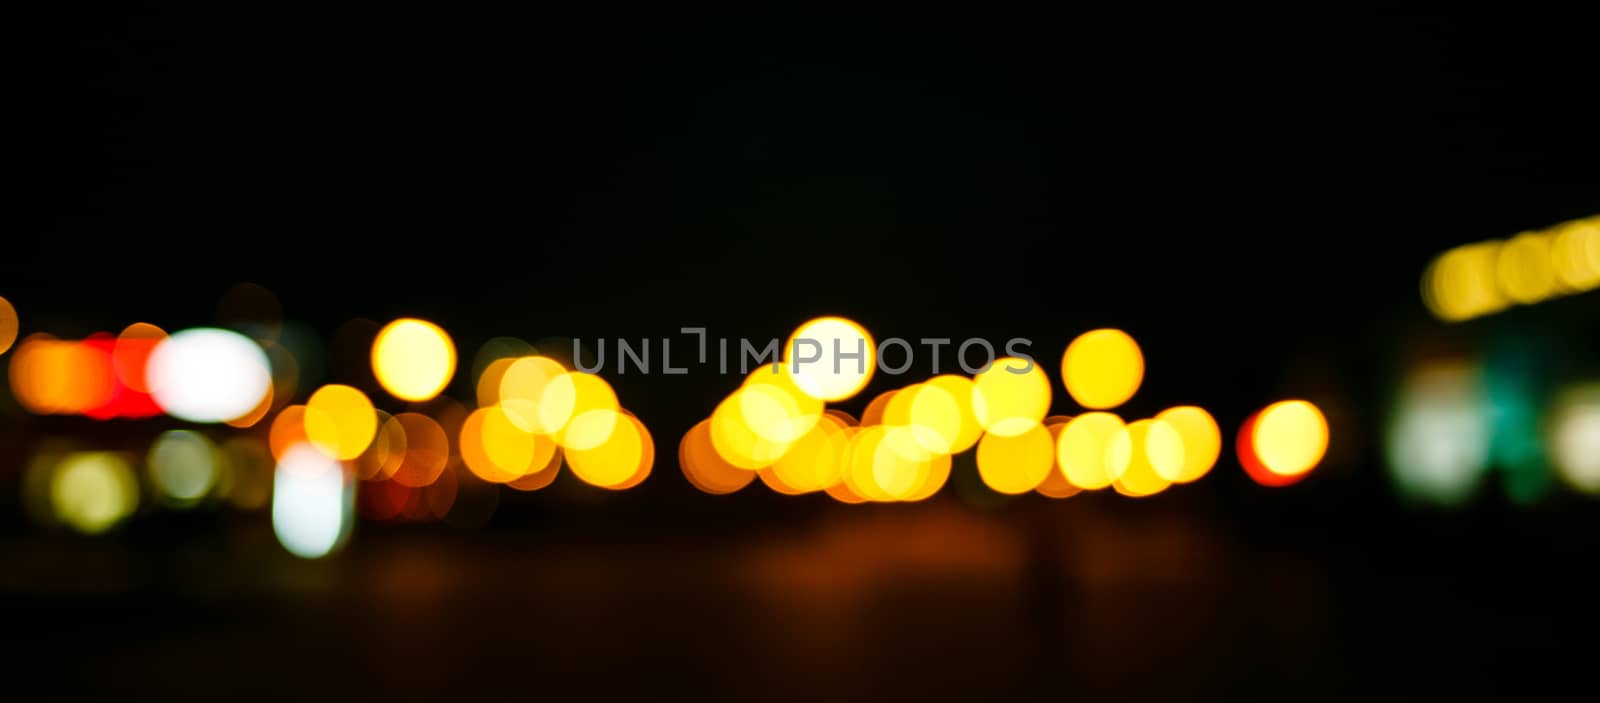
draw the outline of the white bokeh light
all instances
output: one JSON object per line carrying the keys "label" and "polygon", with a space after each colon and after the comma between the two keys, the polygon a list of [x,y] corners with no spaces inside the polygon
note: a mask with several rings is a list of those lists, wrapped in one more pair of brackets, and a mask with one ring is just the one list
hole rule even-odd
{"label": "white bokeh light", "polygon": [[275,471],[272,505],[272,521],[275,534],[285,549],[299,557],[315,559],[326,555],[341,545],[349,535],[354,515],[354,487],[351,477],[340,462],[325,455],[308,442],[300,442],[288,449],[279,462]]}
{"label": "white bokeh light", "polygon": [[1549,446],[1551,457],[1559,474],[1574,489],[1592,495],[1600,495],[1600,382],[1569,388],[1558,397],[1553,413]]}
{"label": "white bokeh light", "polygon": [[1409,372],[1396,400],[1395,413],[1390,419],[1386,450],[1391,478],[1403,495],[1411,498],[1446,506],[1462,504],[1472,497],[1486,474],[1490,458],[1492,430],[1491,418],[1482,387],[1482,370],[1477,364],[1436,362]]}
{"label": "white bokeh light", "polygon": [[271,374],[269,361],[262,348],[249,338],[234,332],[213,328],[195,328],[178,332],[161,341],[151,353],[146,369],[146,378],[153,399],[167,414],[183,420],[207,423],[224,422],[242,417],[258,407],[271,390]]}

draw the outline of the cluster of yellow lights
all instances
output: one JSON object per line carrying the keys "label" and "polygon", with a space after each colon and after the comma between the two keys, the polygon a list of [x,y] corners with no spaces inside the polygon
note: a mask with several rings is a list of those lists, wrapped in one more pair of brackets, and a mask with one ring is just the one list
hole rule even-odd
{"label": "cluster of yellow lights", "polygon": [[1524,232],[1506,240],[1493,240],[1465,245],[1449,250],[1434,260],[1425,271],[1421,284],[1422,299],[1429,310],[1439,319],[1454,322],[1499,312],[1514,304],[1533,304],[1555,297],[1591,291],[1600,285],[1600,215],[1559,224],[1546,230]]}
{"label": "cluster of yellow lights", "polygon": [[[1137,343],[1123,331],[1104,329],[1083,334],[1066,349],[1061,366],[1068,395],[1092,411],[1075,417],[1047,416],[1052,402],[1051,382],[1044,370],[1030,359],[1003,357],[971,378],[946,374],[880,394],[867,405],[859,420],[824,403],[850,397],[868,382],[871,370],[827,390],[786,357],[778,365],[757,369],[705,419],[688,431],[679,446],[680,468],[691,483],[709,494],[733,493],[757,479],[783,495],[823,492],[845,503],[919,501],[936,494],[949,479],[953,456],[974,448],[979,477],[991,490],[1008,495],[1035,492],[1060,499],[1084,490],[1115,489],[1126,496],[1151,496],[1174,484],[1195,481],[1211,470],[1221,453],[1221,432],[1209,413],[1195,405],[1172,408],[1155,417],[1128,423],[1106,410],[1128,401],[1142,383],[1145,362]],[[857,324],[840,318],[824,318],[803,324],[791,340],[823,324],[872,346],[871,335]]]}
{"label": "cluster of yellow lights", "polygon": [[601,376],[567,369],[560,362],[545,356],[531,355],[496,360],[478,377],[477,390],[480,407],[469,415],[460,432],[461,456],[471,471],[484,480],[530,491],[550,484],[563,461],[579,479],[596,486],[619,490],[634,487],[648,476],[653,464],[654,446],[650,433],[634,415],[622,408],[612,387]]}
{"label": "cluster of yellow lights", "polygon": [[[655,450],[652,435],[601,376],[572,369],[516,339],[481,355],[472,380],[476,404],[467,407],[441,394],[456,376],[458,354],[450,335],[433,322],[404,317],[378,329],[369,351],[374,376],[386,393],[410,405],[391,415],[355,386],[332,384],[317,388],[303,404],[287,405],[295,390],[292,359],[280,345],[218,329],[192,329],[172,335],[145,323],[73,342],[36,334],[20,342],[9,366],[13,390],[26,408],[38,414],[72,412],[100,418],[148,416],[161,411],[190,422],[222,422],[242,430],[270,417],[263,436],[236,437],[219,445],[193,429],[168,430],[155,439],[144,461],[154,497],[179,509],[222,498],[242,507],[260,507],[272,493],[275,528],[287,548],[306,557],[327,554],[347,536],[353,481],[363,481],[379,515],[445,515],[459,492],[487,483],[529,492],[550,485],[564,464],[583,482],[616,491],[634,487],[650,476]],[[865,327],[842,317],[820,317],[798,326],[777,363],[759,368],[685,435],[677,450],[682,472],[695,487],[712,494],[734,493],[757,480],[780,494],[824,493],[844,503],[919,501],[934,495],[949,481],[954,456],[971,450],[981,482],[1002,495],[1035,492],[1055,499],[1110,488],[1125,496],[1146,496],[1199,479],[1213,468],[1223,447],[1219,426],[1205,409],[1187,404],[1130,422],[1111,411],[1133,398],[1144,378],[1145,360],[1137,341],[1121,330],[1097,329],[1077,337],[1064,351],[1059,367],[1066,394],[1085,410],[1077,416],[1051,415],[1052,383],[1044,368],[1029,358],[1002,357],[971,377],[944,374],[879,394],[858,417],[827,405],[858,395],[874,377],[877,345]],[[74,451],[30,468],[31,493],[58,520],[88,534],[108,530],[140,507],[134,459],[119,453]],[[1241,427],[1237,451],[1248,473],[1263,485],[1287,485],[1308,473],[1325,454],[1329,429],[1318,408],[1305,401],[1284,401],[1264,408]],[[1540,235],[1556,284],[1529,283],[1534,250],[1523,236],[1496,248],[1497,292],[1526,303],[1537,290],[1593,286],[1600,273],[1594,258],[1596,223],[1579,221]],[[16,310],[0,297],[0,354],[10,350],[18,336]],[[816,343],[824,358],[796,359],[796,339]],[[1456,276],[1455,259],[1436,275]],[[162,385],[168,375],[185,383]]]}
{"label": "cluster of yellow lights", "polygon": [[[447,399],[438,400],[446,410],[434,413],[406,412],[391,416],[376,408],[358,388],[333,384],[316,390],[305,405],[286,408],[274,423],[271,444],[277,456],[304,440],[330,458],[350,462],[361,480],[387,480],[408,488],[425,488],[437,482],[456,458],[481,480],[532,491],[550,484],[563,462],[580,479],[596,486],[617,490],[634,487],[649,475],[655,453],[650,433],[634,415],[621,407],[613,388],[601,376],[573,370],[544,355],[498,358],[486,366],[476,380],[477,408],[470,411]],[[447,333],[433,323],[409,318],[393,321],[377,334],[372,349],[373,370],[381,385],[394,396],[417,403],[432,402],[449,383],[456,368],[456,350]]]}

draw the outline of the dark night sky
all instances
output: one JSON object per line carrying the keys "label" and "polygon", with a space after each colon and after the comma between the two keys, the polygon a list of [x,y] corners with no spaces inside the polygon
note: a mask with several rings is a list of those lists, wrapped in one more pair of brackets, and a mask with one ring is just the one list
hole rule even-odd
{"label": "dark night sky", "polygon": [[[23,226],[13,230],[0,263],[8,298],[57,334],[83,334],[147,318],[169,328],[212,322],[216,297],[235,281],[258,281],[279,294],[289,315],[326,334],[346,318],[418,314],[442,322],[465,346],[491,335],[655,338],[698,324],[717,335],[782,336],[810,315],[847,313],[885,336],[1028,337],[1048,360],[1081,330],[1110,324],[1132,330],[1151,355],[1150,401],[1260,405],[1303,356],[1381,369],[1371,355],[1428,324],[1415,291],[1422,265],[1444,247],[1600,212],[1597,139],[1581,100],[1594,63],[1576,24],[1462,9],[1449,16],[1352,17],[1100,10],[1031,19],[936,16],[823,17],[566,16],[528,8],[443,16],[406,13],[250,14],[214,9],[208,13],[148,12],[41,20],[23,85]],[[703,415],[727,385],[701,379],[621,380],[619,389],[675,428]]]}

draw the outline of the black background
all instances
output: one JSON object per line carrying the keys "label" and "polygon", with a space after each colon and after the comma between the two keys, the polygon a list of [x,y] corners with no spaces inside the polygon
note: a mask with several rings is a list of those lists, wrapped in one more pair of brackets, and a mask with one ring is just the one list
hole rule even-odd
{"label": "black background", "polygon": [[[1491,487],[1465,510],[1440,513],[1397,505],[1383,475],[1378,443],[1389,392],[1408,360],[1506,338],[1537,340],[1562,379],[1596,373],[1596,300],[1581,295],[1450,328],[1429,319],[1416,293],[1422,267],[1444,248],[1600,213],[1592,23],[1476,6],[1427,15],[1099,8],[1050,16],[556,13],[531,6],[455,13],[244,9],[82,11],[18,21],[11,98],[15,218],[0,244],[0,289],[32,329],[73,337],[146,319],[171,329],[214,322],[217,296],[238,280],[266,285],[291,317],[327,336],[347,318],[428,317],[453,332],[465,358],[488,336],[656,339],[702,325],[714,336],[779,338],[813,315],[847,314],[882,337],[1029,338],[1049,371],[1072,336],[1100,325],[1126,328],[1143,343],[1150,371],[1128,414],[1200,402],[1232,432],[1249,412],[1281,397],[1312,397],[1329,410],[1335,448],[1310,481],[1278,492],[1253,486],[1228,454],[1208,480],[1143,502],[1103,496],[990,504],[954,487],[928,505],[854,508],[748,491],[721,499],[694,493],[676,472],[676,440],[738,382],[703,368],[684,376],[609,377],[657,438],[656,475],[629,494],[607,495],[575,485],[507,499],[484,531],[364,525],[347,553],[308,565],[275,552],[261,516],[148,516],[104,541],[43,534],[13,515],[7,525],[8,615],[41,683],[62,690],[125,683],[173,693],[358,690],[388,694],[538,693],[559,685],[603,695],[685,688],[715,697],[1064,695],[1351,696],[1382,684],[1419,691],[1489,682],[1532,685],[1566,673],[1563,655],[1593,651],[1595,506],[1560,494],[1533,508],[1513,507]],[[751,586],[741,565],[797,550],[833,530],[863,535],[820,548],[807,570],[861,576],[870,608],[795,600],[804,585]],[[154,432],[8,417],[12,470],[32,439],[47,433]],[[913,535],[950,538],[927,562],[853,556]],[[846,409],[932,372],[920,365],[912,377],[880,377]],[[1058,385],[1056,412],[1076,413]]]}

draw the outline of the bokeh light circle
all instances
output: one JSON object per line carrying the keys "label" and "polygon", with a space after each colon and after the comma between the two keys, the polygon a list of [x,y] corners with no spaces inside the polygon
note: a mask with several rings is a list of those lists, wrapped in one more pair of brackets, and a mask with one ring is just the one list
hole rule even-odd
{"label": "bokeh light circle", "polygon": [[1327,449],[1329,441],[1329,430],[1325,417],[1315,405],[1303,400],[1290,400],[1275,403],[1262,410],[1256,418],[1251,440],[1252,448],[1261,465],[1269,471],[1280,476],[1298,476],[1311,471],[1321,460]]}
{"label": "bokeh light circle", "polygon": [[180,506],[190,505],[204,498],[216,484],[220,476],[220,454],[216,446],[202,434],[189,430],[170,430],[157,436],[153,442],[147,457],[147,464],[152,482],[161,496],[171,503]]}
{"label": "bokeh light circle", "polygon": [[1089,412],[1075,417],[1065,425],[1057,440],[1057,462],[1069,482],[1083,490],[1097,490],[1110,487],[1126,468],[1126,464],[1111,452],[1112,444],[1125,425],[1122,419],[1116,415],[1104,412]]}
{"label": "bokeh light circle", "polygon": [[133,470],[121,455],[109,452],[76,452],[66,456],[50,475],[49,498],[55,518],[77,531],[86,534],[98,534],[108,530],[134,513],[139,503],[139,486]]}
{"label": "bokeh light circle", "polygon": [[442,328],[428,321],[412,318],[401,318],[391,322],[380,330],[373,342],[371,353],[372,367],[378,381],[387,391],[399,399],[416,402],[429,400],[440,393],[452,378],[456,367],[456,350],[450,337]]}
{"label": "bokeh light circle", "polygon": [[[868,384],[877,368],[876,343],[864,327],[846,318],[829,316],[817,318],[800,325],[789,338],[782,353],[787,365],[794,369],[795,384],[806,394],[820,401],[838,401],[852,397]],[[807,355],[802,359],[792,358],[798,340],[803,340],[799,348]],[[810,360],[812,354],[819,356],[817,360]]]}
{"label": "bokeh light circle", "polygon": [[1049,380],[1040,365],[1032,361],[1013,357],[1002,357],[975,377],[971,397],[971,402],[975,418],[986,432],[1005,436],[1020,435],[1041,424],[1048,413],[1051,400],[1051,393]]}
{"label": "bokeh light circle", "polygon": [[1138,343],[1124,331],[1116,329],[1098,329],[1080,335],[1067,346],[1061,362],[1063,382],[1069,394],[1079,405],[1091,409],[1109,409],[1123,404],[1135,394],[1142,383],[1144,372],[1144,359]]}
{"label": "bokeh light circle", "polygon": [[1155,464],[1155,468],[1165,480],[1175,483],[1188,483],[1197,480],[1210,472],[1219,459],[1222,446],[1222,438],[1220,428],[1209,412],[1197,406],[1178,406],[1159,413],[1155,418],[1164,422],[1179,434],[1182,440],[1183,460],[1179,466],[1172,466],[1164,462]]}
{"label": "bokeh light circle", "polygon": [[600,408],[587,411],[573,419],[571,432],[580,432],[590,436],[604,435],[605,439],[598,445],[582,449],[566,449],[565,458],[574,475],[589,484],[604,488],[625,489],[637,482],[632,480],[641,477],[641,472],[647,474],[653,461],[654,450],[650,434],[635,418],[616,410]]}
{"label": "bokeh light circle", "polygon": [[378,431],[378,413],[364,393],[350,386],[334,384],[324,386],[313,393],[306,403],[304,413],[305,435],[312,444],[331,457],[342,460],[355,460],[371,445]]}
{"label": "bokeh light circle", "polygon": [[1022,432],[1012,435],[985,434],[977,444],[977,464],[982,483],[1002,494],[1014,495],[1032,491],[1043,483],[1052,469],[1055,453],[1050,431],[1043,424],[1036,424]]}
{"label": "bokeh light circle", "polygon": [[1165,476],[1179,474],[1184,469],[1184,447],[1182,435],[1166,422],[1156,419],[1144,419],[1127,424],[1112,441],[1110,465],[1123,467],[1113,484],[1116,491],[1124,496],[1143,497],[1156,494],[1167,488],[1172,482]]}
{"label": "bokeh light circle", "polygon": [[271,372],[268,358],[260,346],[250,339],[234,332],[213,328],[194,328],[178,332],[160,341],[150,353],[146,370],[146,381],[155,402],[168,414],[183,420],[202,423],[219,423],[242,417],[256,409],[271,391]]}

